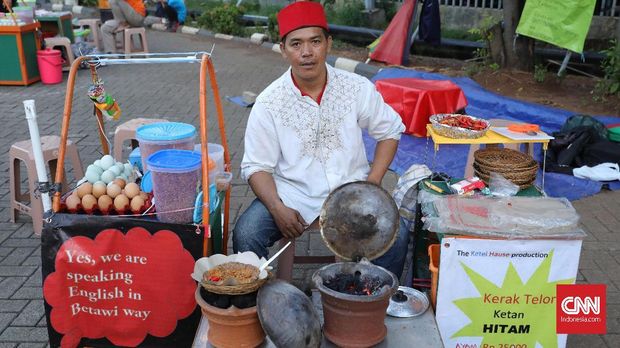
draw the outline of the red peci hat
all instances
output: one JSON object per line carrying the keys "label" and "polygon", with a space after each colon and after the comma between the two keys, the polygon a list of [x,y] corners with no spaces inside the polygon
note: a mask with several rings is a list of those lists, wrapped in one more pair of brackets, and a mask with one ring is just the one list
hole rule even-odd
{"label": "red peci hat", "polygon": [[277,13],[277,17],[279,28],[280,39],[282,38],[294,30],[306,27],[320,27],[326,30],[328,29],[328,25],[323,7],[320,3],[308,1],[298,1],[287,6]]}

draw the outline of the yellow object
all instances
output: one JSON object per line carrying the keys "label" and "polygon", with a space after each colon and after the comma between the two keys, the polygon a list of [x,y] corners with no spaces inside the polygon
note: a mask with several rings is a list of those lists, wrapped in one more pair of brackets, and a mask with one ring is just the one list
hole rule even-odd
{"label": "yellow object", "polygon": [[436,304],[438,283],[439,272],[440,254],[440,244],[431,244],[428,248],[429,259],[430,259],[429,265],[429,269],[431,272],[431,289],[430,294],[431,304],[434,310],[436,308]]}
{"label": "yellow object", "polygon": [[114,119],[114,120],[118,120],[119,119],[121,114],[121,110],[116,101],[113,101],[113,103],[94,103],[96,107],[100,110],[104,116],[110,117]]}
{"label": "yellow object", "polygon": [[445,192],[442,189],[437,186],[433,184],[428,181],[424,181],[424,182],[426,185],[426,186],[435,191],[442,194]]}
{"label": "yellow object", "polygon": [[[431,137],[433,139],[435,152],[439,150],[439,145],[446,144],[510,144],[533,143],[541,143],[543,147],[543,150],[547,150],[549,139],[516,140],[505,137],[492,131],[487,131],[485,135],[479,138],[471,139],[455,139],[442,136],[434,132],[431,124],[427,124],[427,137]],[[540,135],[547,135],[542,131],[537,133]]]}

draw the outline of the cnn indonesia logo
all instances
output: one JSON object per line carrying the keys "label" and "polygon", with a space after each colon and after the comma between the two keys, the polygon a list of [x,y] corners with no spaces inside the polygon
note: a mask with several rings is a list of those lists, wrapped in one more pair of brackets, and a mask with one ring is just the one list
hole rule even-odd
{"label": "cnn indonesia logo", "polygon": [[602,284],[595,284],[591,285],[557,285],[556,325],[557,333],[574,334],[606,334],[606,285]]}

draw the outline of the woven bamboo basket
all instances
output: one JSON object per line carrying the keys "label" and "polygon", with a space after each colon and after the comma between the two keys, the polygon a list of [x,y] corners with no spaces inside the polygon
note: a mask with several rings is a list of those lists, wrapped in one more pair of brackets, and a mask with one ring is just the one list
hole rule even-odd
{"label": "woven bamboo basket", "polygon": [[474,171],[486,177],[490,177],[490,173],[494,172],[515,183],[520,183],[529,182],[535,179],[537,172],[536,170],[527,172],[522,172],[504,173],[492,171],[490,172],[481,170],[474,164]]}
{"label": "woven bamboo basket", "polygon": [[444,118],[452,116],[462,116],[459,114],[436,114],[431,116],[430,116],[429,120],[433,129],[437,134],[451,138],[460,139],[471,139],[483,137],[490,127],[490,123],[486,120],[467,115],[462,115],[475,120],[484,122],[486,126],[483,130],[473,130],[459,127],[455,127],[446,125],[440,123]]}
{"label": "woven bamboo basket", "polygon": [[522,180],[534,178],[536,177],[538,170],[538,163],[528,168],[522,169],[498,168],[484,166],[474,162],[474,169],[479,172],[483,174],[489,175],[493,172],[500,174],[507,179],[512,180]]}
{"label": "woven bamboo basket", "polygon": [[526,153],[506,148],[486,148],[475,151],[474,156],[475,162],[485,166],[496,167],[505,167],[513,169],[519,169],[531,167],[532,163],[534,159]]}
{"label": "woven bamboo basket", "polygon": [[220,285],[210,284],[203,281],[200,282],[204,289],[213,293],[224,295],[242,295],[251,293],[256,291],[270,279],[274,275],[269,271],[268,277],[261,279],[257,279],[256,281],[249,283],[234,285]]}

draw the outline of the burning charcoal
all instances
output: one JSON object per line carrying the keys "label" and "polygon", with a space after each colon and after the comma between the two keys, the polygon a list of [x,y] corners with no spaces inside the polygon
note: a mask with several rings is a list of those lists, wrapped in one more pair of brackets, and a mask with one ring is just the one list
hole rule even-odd
{"label": "burning charcoal", "polygon": [[391,299],[395,302],[403,302],[407,301],[408,297],[404,294],[402,290],[398,290],[392,297]]}
{"label": "burning charcoal", "polygon": [[343,293],[354,295],[372,295],[383,286],[387,284],[378,277],[362,276],[361,272],[357,271],[353,274],[337,274],[335,277],[326,279],[323,284],[325,286],[332,290]]}

